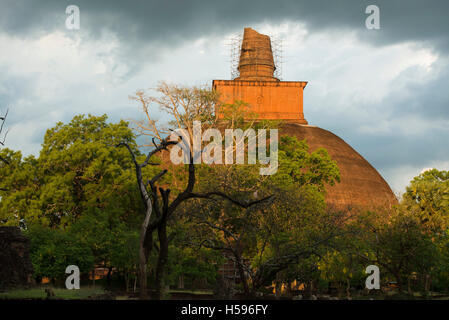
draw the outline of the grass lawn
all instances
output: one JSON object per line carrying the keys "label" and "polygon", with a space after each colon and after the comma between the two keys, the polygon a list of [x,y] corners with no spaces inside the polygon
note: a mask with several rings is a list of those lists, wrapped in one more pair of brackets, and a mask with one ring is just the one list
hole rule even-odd
{"label": "grass lawn", "polygon": [[[106,292],[100,287],[82,287],[78,290],[70,290],[63,288],[57,288],[45,286],[41,286],[28,289],[15,289],[4,292],[0,292],[0,299],[46,299],[47,295],[45,291],[46,288],[51,288],[55,294],[54,299],[60,299],[74,300],[81,299],[88,299],[90,296],[103,294]],[[188,294],[200,296],[205,295],[211,295],[213,291],[201,290],[172,290],[167,293],[172,294]],[[132,298],[128,295],[119,295],[115,297],[118,300],[130,300],[139,299],[136,297]]]}
{"label": "grass lawn", "polygon": [[171,289],[170,288],[169,293],[186,293],[198,295],[209,295],[213,294],[212,290],[191,290],[175,289]]}
{"label": "grass lawn", "polygon": [[8,291],[4,292],[0,292],[0,299],[44,299],[48,296],[45,292],[45,288],[51,288],[55,294],[54,298],[71,299],[86,299],[92,295],[104,294],[105,293],[103,289],[99,287],[93,288],[88,287],[82,288],[78,290],[70,290],[63,288],[57,288],[42,286],[44,287],[38,287],[27,289],[15,289]]}

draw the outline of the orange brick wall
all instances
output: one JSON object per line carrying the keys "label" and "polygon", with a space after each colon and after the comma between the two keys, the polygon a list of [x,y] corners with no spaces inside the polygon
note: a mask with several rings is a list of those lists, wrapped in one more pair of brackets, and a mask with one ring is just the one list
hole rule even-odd
{"label": "orange brick wall", "polygon": [[304,118],[303,109],[303,90],[308,82],[294,81],[263,81],[241,80],[213,80],[213,88],[221,93],[223,103],[232,103],[237,100],[241,100],[250,104],[250,111],[257,113],[259,119],[281,119],[286,121],[290,121],[303,124],[308,124]]}

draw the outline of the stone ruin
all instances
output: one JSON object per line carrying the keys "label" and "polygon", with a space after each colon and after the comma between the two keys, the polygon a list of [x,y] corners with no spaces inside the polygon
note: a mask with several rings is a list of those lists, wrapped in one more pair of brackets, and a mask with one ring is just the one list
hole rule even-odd
{"label": "stone ruin", "polygon": [[21,234],[19,227],[0,227],[0,290],[17,287],[22,287],[32,283],[33,266],[32,266],[29,255],[29,240]]}

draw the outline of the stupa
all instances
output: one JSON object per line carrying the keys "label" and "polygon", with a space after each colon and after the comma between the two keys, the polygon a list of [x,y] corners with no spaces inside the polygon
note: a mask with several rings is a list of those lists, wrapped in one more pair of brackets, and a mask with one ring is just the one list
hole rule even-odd
{"label": "stupa", "polygon": [[305,139],[312,151],[323,146],[328,152],[332,159],[336,161],[340,170],[341,182],[327,188],[326,202],[329,206],[339,210],[357,209],[366,210],[376,210],[380,208],[388,208],[397,203],[397,199],[389,186],[375,168],[346,142],[331,132],[316,126],[308,125],[303,113],[303,91],[307,84],[307,81],[281,81],[274,77],[275,66],[272,51],[270,38],[250,28],[245,28],[241,45],[238,69],[240,76],[232,80],[213,80],[213,88],[221,93],[223,103],[232,103],[239,100],[248,103],[251,111],[256,114],[258,119],[264,119],[283,120],[279,131],[280,135],[296,136],[300,140]]}
{"label": "stupa", "polygon": [[300,124],[307,124],[303,114],[303,90],[308,83],[304,81],[280,81],[274,77],[275,66],[272,51],[270,38],[250,28],[245,28],[244,32],[238,69],[241,75],[234,80],[213,80],[213,88],[220,92],[224,101],[233,101],[240,100],[246,102],[252,107],[252,111],[258,115],[260,119],[279,119]]}

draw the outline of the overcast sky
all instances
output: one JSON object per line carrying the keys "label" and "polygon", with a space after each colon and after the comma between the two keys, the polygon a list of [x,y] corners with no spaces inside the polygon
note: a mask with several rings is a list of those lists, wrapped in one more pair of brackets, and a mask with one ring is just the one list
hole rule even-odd
{"label": "overcast sky", "polygon": [[[248,27],[283,40],[282,80],[309,81],[304,93],[304,114],[309,123],[331,131],[341,137],[377,168],[395,192],[402,192],[410,179],[426,168],[449,169],[449,1],[395,0],[302,1],[298,0],[282,1],[265,0],[243,1],[182,0],[174,1],[163,0],[131,1],[0,0],[0,109],[4,111],[9,106],[7,147],[22,150],[23,155],[38,154],[46,130],[59,121],[68,122],[75,114],[88,113],[99,115],[107,113],[111,121],[142,117],[138,106],[127,98],[137,90],[153,87],[161,80],[188,85],[211,84],[212,79],[230,79],[229,39]],[[380,30],[369,30],[365,27],[366,7],[372,4],[380,7]],[[67,5],[77,5],[80,10],[80,30],[68,30],[65,25]]]}

